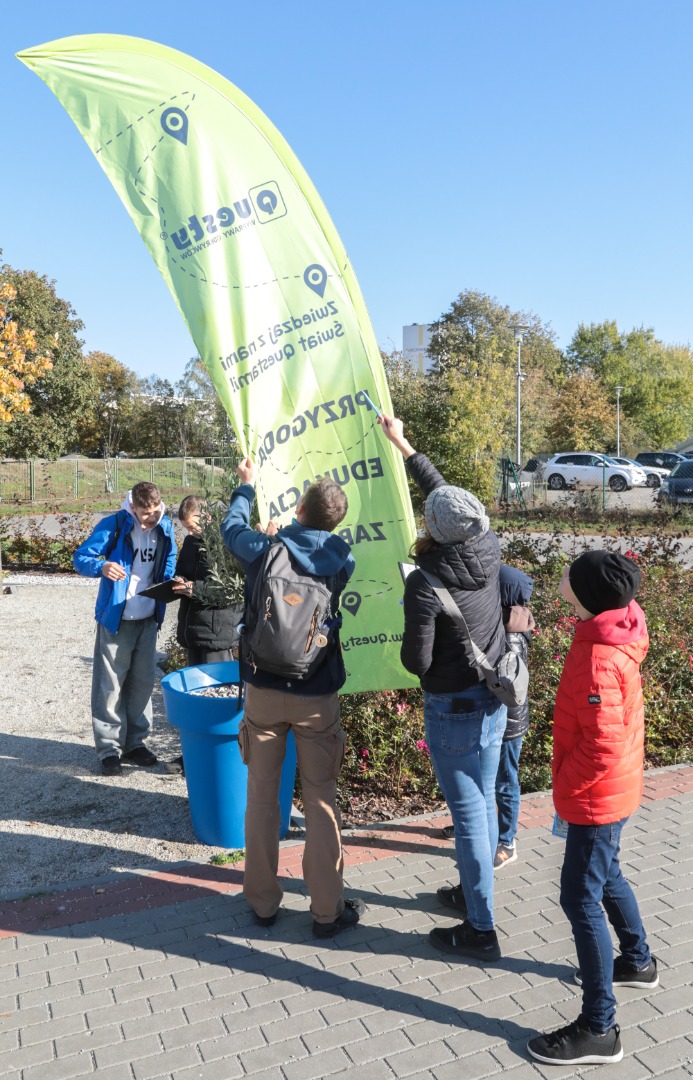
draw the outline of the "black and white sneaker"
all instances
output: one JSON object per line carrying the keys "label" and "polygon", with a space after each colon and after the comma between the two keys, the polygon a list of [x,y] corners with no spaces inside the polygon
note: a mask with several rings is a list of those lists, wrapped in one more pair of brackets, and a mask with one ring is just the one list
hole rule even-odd
{"label": "black and white sneaker", "polygon": [[367,910],[365,903],[359,898],[345,900],[344,910],[336,919],[329,923],[313,922],[313,936],[320,938],[330,938],[341,932],[357,925],[361,917]]}
{"label": "black and white sneaker", "polygon": [[461,919],[466,919],[467,915],[467,906],[463,890],[460,884],[455,886],[444,886],[438,889],[436,894],[439,901],[443,905],[456,911]]}
{"label": "black and white sneaker", "polygon": [[[652,956],[649,964],[643,969],[639,969],[627,963],[623,956],[619,955],[614,959],[613,982],[614,987],[621,986],[643,989],[650,989],[659,986],[659,977],[656,957]],[[578,986],[582,985],[581,971],[575,970],[574,980]]]}
{"label": "black and white sneaker", "polygon": [[101,760],[101,771],[103,775],[110,776],[121,775],[123,771],[120,760],[119,755],[109,755]]}
{"label": "black and white sneaker", "polygon": [[494,962],[500,959],[501,953],[497,935],[495,930],[481,931],[472,926],[468,920],[451,928],[436,928],[429,932],[429,941],[437,949],[452,955],[478,960],[485,963]]}
{"label": "black and white sneaker", "polygon": [[551,1033],[534,1037],[527,1044],[528,1051],[533,1058],[544,1063],[565,1065],[615,1063],[621,1061],[623,1057],[619,1026],[615,1025],[604,1035],[594,1035],[585,1024],[581,1016],[574,1022]]}

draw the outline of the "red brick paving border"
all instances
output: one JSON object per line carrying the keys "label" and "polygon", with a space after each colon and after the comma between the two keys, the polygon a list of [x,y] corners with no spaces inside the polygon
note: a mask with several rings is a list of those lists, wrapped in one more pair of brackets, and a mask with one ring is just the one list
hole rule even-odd
{"label": "red brick paving border", "polygon": [[[116,881],[106,881],[103,886],[91,886],[0,904],[0,938],[26,933],[37,933],[130,912],[140,912],[217,894],[236,894],[242,889],[243,863],[228,868],[206,865],[191,865],[169,871],[129,874]],[[391,829],[380,827],[344,837],[345,868],[400,855],[435,851],[440,848],[449,849],[449,843],[440,834],[441,827],[450,822],[447,815],[401,823]],[[693,791],[693,764],[650,771],[645,776],[643,802],[656,801]],[[522,798],[519,829],[529,829],[550,825],[554,817],[551,792]],[[279,866],[280,875],[287,878],[301,877],[303,843],[281,847]]]}

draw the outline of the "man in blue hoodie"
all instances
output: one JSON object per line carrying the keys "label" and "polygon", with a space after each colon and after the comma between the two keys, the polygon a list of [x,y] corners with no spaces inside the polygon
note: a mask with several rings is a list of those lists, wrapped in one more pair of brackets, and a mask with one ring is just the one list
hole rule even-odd
{"label": "man in blue hoodie", "polygon": [[96,750],[105,776],[122,774],[121,758],[129,764],[145,767],[155,766],[158,758],[144,745],[152,726],[152,694],[156,671],[156,638],[164,617],[165,604],[140,594],[148,587],[173,576],[177,552],[171,520],[166,516],[158,487],[143,480],[128,492],[119,511],[101,520],[91,534],[76,550],[73,557],[74,567],[81,575],[100,579],[95,611],[97,626],[92,674],[92,718]]}
{"label": "man in blue hoodie", "polygon": [[[238,734],[241,754],[248,767],[248,796],[246,816],[246,854],[243,893],[261,927],[275,923],[283,893],[277,878],[280,828],[279,787],[288,730],[294,730],[306,821],[306,842],[302,868],[310,896],[314,936],[326,939],[356,924],[366,907],[360,899],[344,900],[341,818],[337,804],[337,780],[343,760],[345,736],[340,721],[338,692],[346,678],[337,629],[324,649],[324,658],[312,675],[301,681],[264,671],[246,661],[241,647],[241,676],[246,682],[245,714]],[[337,613],[339,598],[355,566],[347,543],[331,532],[345,517],[349,505],[341,487],[326,477],[310,486],[298,502],[293,522],[276,533],[300,572],[333,579],[332,611]],[[255,466],[249,457],[236,467],[242,483],[234,492],[222,529],[223,540],[246,572],[246,612],[267,551],[272,541],[269,534],[250,528],[250,513],[254,497]]]}

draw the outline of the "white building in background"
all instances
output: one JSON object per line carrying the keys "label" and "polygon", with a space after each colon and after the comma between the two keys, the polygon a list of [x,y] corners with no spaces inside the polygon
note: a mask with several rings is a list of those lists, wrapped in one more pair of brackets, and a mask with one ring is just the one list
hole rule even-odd
{"label": "white building in background", "polygon": [[431,369],[433,363],[427,354],[431,338],[431,325],[414,323],[403,327],[403,355],[410,363],[417,373],[423,374]]}

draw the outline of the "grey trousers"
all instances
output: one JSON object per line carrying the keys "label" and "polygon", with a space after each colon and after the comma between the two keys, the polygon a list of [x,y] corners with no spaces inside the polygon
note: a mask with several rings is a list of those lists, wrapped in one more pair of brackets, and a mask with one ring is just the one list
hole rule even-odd
{"label": "grey trousers", "polygon": [[155,680],[157,622],[153,616],[142,620],[122,620],[118,631],[114,634],[98,623],[94,652],[91,703],[95,745],[99,759],[128,752],[143,744],[150,733],[152,724],[152,711],[151,696]]}

